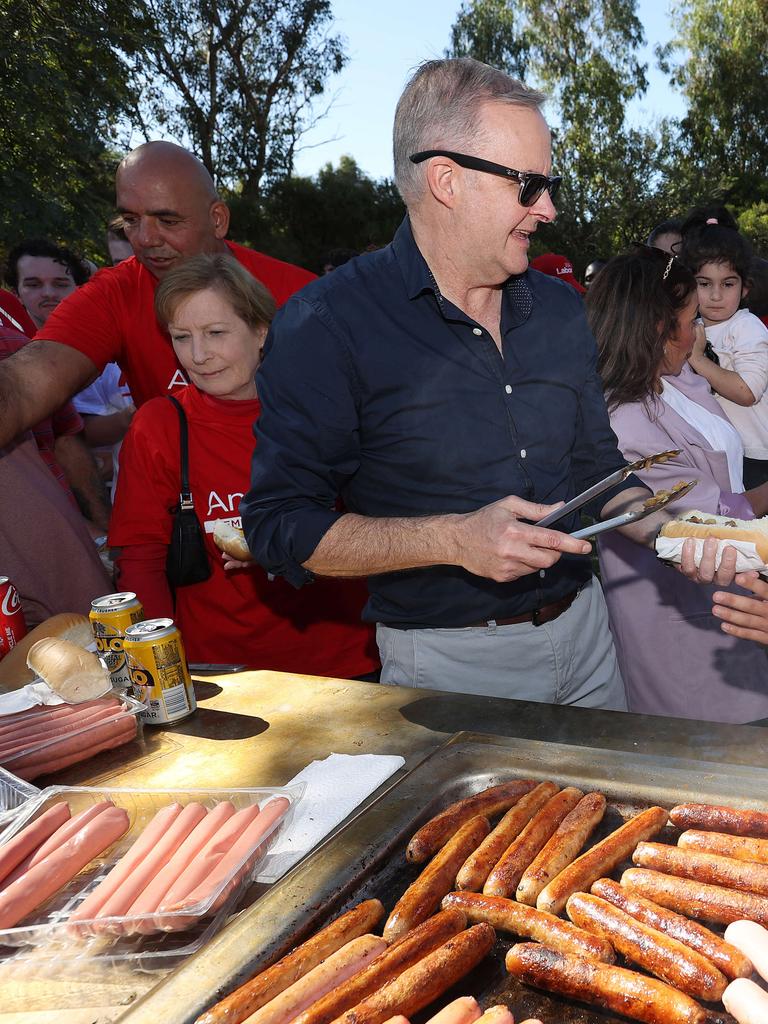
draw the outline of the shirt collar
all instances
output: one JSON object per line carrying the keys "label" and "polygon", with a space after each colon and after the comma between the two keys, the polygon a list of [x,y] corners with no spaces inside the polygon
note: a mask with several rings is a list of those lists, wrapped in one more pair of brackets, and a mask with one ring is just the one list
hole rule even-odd
{"label": "shirt collar", "polygon": [[[442,296],[428,265],[415,242],[409,218],[407,214],[396,233],[392,243],[392,247],[403,277],[408,298],[412,300],[426,292],[433,292],[442,311]],[[522,274],[510,277],[504,287],[504,319],[512,326],[516,326],[526,321],[533,310],[533,296],[527,271]]]}

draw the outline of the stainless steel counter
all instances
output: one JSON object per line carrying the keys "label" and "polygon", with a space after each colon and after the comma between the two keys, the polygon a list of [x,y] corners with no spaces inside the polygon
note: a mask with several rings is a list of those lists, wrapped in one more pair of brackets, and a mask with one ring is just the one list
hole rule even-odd
{"label": "stainless steel counter", "polygon": [[[544,741],[577,746],[716,762],[728,775],[728,765],[768,766],[768,733],[759,727],[725,726],[560,707],[267,672],[256,672],[202,679],[198,683],[199,714],[170,730],[145,730],[145,746],[109,752],[55,776],[58,784],[148,786],[155,788],[216,787],[284,784],[309,762],[331,753],[398,753],[406,758],[405,772],[457,731]],[[53,1018],[38,1011],[66,1010],[66,1024],[116,1019],[126,1007],[158,982],[155,976],[112,973],[104,977],[86,966],[77,977],[27,980],[0,975],[1,1006],[0,1024],[40,1024]]]}

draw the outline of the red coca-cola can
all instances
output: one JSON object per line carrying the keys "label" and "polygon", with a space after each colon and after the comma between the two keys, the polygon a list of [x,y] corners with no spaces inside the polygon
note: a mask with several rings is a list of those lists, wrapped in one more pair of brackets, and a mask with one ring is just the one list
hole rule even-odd
{"label": "red coca-cola can", "polygon": [[19,594],[16,588],[7,576],[0,576],[0,660],[27,634],[27,628],[21,605]]}

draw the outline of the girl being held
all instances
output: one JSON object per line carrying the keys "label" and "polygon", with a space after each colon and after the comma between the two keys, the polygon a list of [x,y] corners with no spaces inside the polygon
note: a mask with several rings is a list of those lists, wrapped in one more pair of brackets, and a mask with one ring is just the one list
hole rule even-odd
{"label": "girl being held", "polygon": [[[751,249],[746,239],[740,235],[732,218],[724,209],[694,213],[684,225],[681,257],[696,276],[700,324],[695,346],[689,360],[693,369],[708,381],[722,407],[741,435],[745,450],[744,467],[744,487],[750,489],[768,481],[768,328],[748,310],[740,308],[750,283]],[[719,365],[704,353],[707,341],[719,361]]]}

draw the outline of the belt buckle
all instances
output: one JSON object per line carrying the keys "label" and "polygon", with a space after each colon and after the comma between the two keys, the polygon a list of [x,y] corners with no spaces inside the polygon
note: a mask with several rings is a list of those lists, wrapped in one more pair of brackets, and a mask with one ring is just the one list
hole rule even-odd
{"label": "belt buckle", "polygon": [[540,613],[543,609],[537,608],[533,610],[531,617],[532,626],[537,627],[544,625],[540,618]]}

